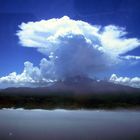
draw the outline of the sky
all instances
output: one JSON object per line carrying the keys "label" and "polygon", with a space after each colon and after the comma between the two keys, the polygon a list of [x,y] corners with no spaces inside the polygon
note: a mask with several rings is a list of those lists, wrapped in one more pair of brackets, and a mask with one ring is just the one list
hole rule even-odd
{"label": "sky", "polygon": [[[28,86],[24,83],[36,82],[38,86],[44,84],[44,82],[63,78],[69,75],[74,76],[80,74],[96,77],[101,79],[108,78],[112,82],[124,84],[136,87],[140,87],[140,46],[139,48],[140,30],[139,26],[140,20],[140,0],[11,0],[0,0],[0,78],[1,87],[16,86],[19,81],[21,82],[21,86]],[[49,30],[52,35],[56,36],[58,30],[65,26],[64,25],[67,20],[66,29],[70,29],[71,35],[73,40],[69,40],[69,34],[63,30],[63,33],[59,33],[59,36],[55,38],[60,43],[52,43],[52,41],[43,42],[39,45],[31,43],[33,41],[40,43],[44,37],[48,38],[47,34]],[[59,26],[53,26],[54,30],[48,29],[52,26],[48,22],[51,18],[60,19],[55,23],[58,24],[62,21]],[[77,53],[75,57],[71,55],[75,52],[71,46],[71,42],[74,47],[77,43]],[[104,46],[103,52],[101,51],[99,47],[92,49],[92,45]],[[82,50],[82,54],[80,49],[81,45],[88,46],[88,49]],[[60,47],[59,51],[55,51],[50,45]],[[66,45],[69,49],[68,50],[63,47],[63,40],[67,41]],[[116,45],[121,47],[115,50],[111,48]],[[72,27],[75,26],[81,31],[73,32],[76,29]],[[27,33],[29,29],[32,32],[38,32],[41,34],[33,33]],[[89,32],[95,29],[94,35],[89,33]],[[59,57],[61,61],[54,60],[54,58]],[[76,58],[72,59],[76,66],[75,68],[70,58]],[[84,56],[83,51],[86,52],[85,57],[81,58],[81,56]],[[90,40],[91,44],[85,40],[85,38]],[[43,24],[41,20],[47,21]],[[81,70],[76,68],[82,66]],[[126,46],[126,50],[121,49]],[[48,28],[45,27],[44,27],[47,23]],[[43,50],[42,48],[43,44],[45,46]],[[92,64],[95,67],[90,68]],[[85,33],[80,36],[81,32]],[[49,45],[49,49],[45,47]],[[113,53],[117,51],[117,55]],[[47,62],[48,60],[52,60],[51,62]],[[79,19],[82,22],[78,22]],[[21,24],[25,22],[25,25]],[[42,30],[45,28],[45,32]],[[81,44],[78,44],[80,40]],[[110,45],[108,47],[108,41]],[[112,49],[106,49],[107,47]],[[104,56],[100,55],[104,53]],[[93,62],[91,58],[94,58]],[[79,65],[76,65],[76,61]],[[26,78],[27,74],[29,78]],[[124,34],[122,35],[117,35],[118,34]],[[118,59],[118,57],[123,57]],[[52,74],[52,72],[57,74]]]}

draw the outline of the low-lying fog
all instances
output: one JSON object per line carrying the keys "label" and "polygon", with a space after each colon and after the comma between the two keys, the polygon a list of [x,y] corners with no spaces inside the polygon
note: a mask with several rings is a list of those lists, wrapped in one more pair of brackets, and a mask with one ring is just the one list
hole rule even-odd
{"label": "low-lying fog", "polygon": [[132,110],[128,111],[129,110],[116,110],[112,111],[102,110],[59,110],[61,109],[55,110],[33,110],[13,109],[2,109],[0,112],[0,140],[27,140],[31,139],[36,140],[140,140],[140,112]]}

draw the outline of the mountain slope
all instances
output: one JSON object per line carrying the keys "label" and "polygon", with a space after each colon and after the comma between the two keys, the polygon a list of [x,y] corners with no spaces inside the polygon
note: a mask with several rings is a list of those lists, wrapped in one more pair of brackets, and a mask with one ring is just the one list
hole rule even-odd
{"label": "mountain slope", "polygon": [[110,93],[140,93],[140,89],[134,88],[127,86],[120,85],[112,83],[105,81],[99,81],[84,77],[76,76],[77,77],[72,77],[68,78],[63,81],[58,81],[49,86],[44,87],[32,88],[23,87],[15,88],[8,88],[0,91],[0,92],[7,93],[11,93],[26,94],[24,93],[33,94],[48,94],[54,92],[77,93],[82,94],[86,94],[91,93],[89,94],[95,93],[99,94]]}

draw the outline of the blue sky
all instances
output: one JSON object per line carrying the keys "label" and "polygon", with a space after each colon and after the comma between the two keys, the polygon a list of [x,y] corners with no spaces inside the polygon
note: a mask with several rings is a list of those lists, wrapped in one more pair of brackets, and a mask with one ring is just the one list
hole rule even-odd
{"label": "blue sky", "polygon": [[[66,15],[75,20],[82,20],[91,24],[96,25],[100,25],[105,26],[110,24],[122,27],[125,27],[128,33],[127,37],[135,37],[140,39],[140,26],[139,28],[140,20],[140,0],[0,0],[0,77],[7,75],[15,70],[18,74],[22,72],[24,67],[23,63],[27,60],[35,64],[33,65],[38,65],[43,57],[46,57],[42,54],[37,52],[34,48],[30,48],[22,47],[16,34],[17,30],[19,30],[19,25],[23,22],[34,21],[38,21],[43,19],[47,20],[53,18],[60,18]],[[106,77],[114,73],[122,76],[135,77],[135,76],[140,77],[140,61],[136,64],[129,66],[127,64],[119,68],[114,69],[113,71],[100,74],[104,77]],[[140,46],[127,54],[135,55],[140,56]]]}

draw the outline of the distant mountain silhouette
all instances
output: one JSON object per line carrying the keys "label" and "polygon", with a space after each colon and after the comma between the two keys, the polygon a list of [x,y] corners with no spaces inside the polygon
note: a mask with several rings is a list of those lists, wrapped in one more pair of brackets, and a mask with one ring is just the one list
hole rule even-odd
{"label": "distant mountain silhouette", "polygon": [[98,93],[96,94],[113,93],[140,93],[140,89],[136,88],[128,87],[130,86],[125,86],[117,84],[112,83],[107,81],[101,80],[96,80],[85,77],[77,76],[73,77],[71,77],[64,79],[66,80],[60,81],[55,82],[49,86],[44,87],[40,87],[34,88],[24,87],[14,88],[14,87],[1,90],[0,92],[5,93],[10,93],[27,94],[25,93],[37,95],[53,93],[59,92],[60,94],[61,92],[70,93],[87,94]]}

